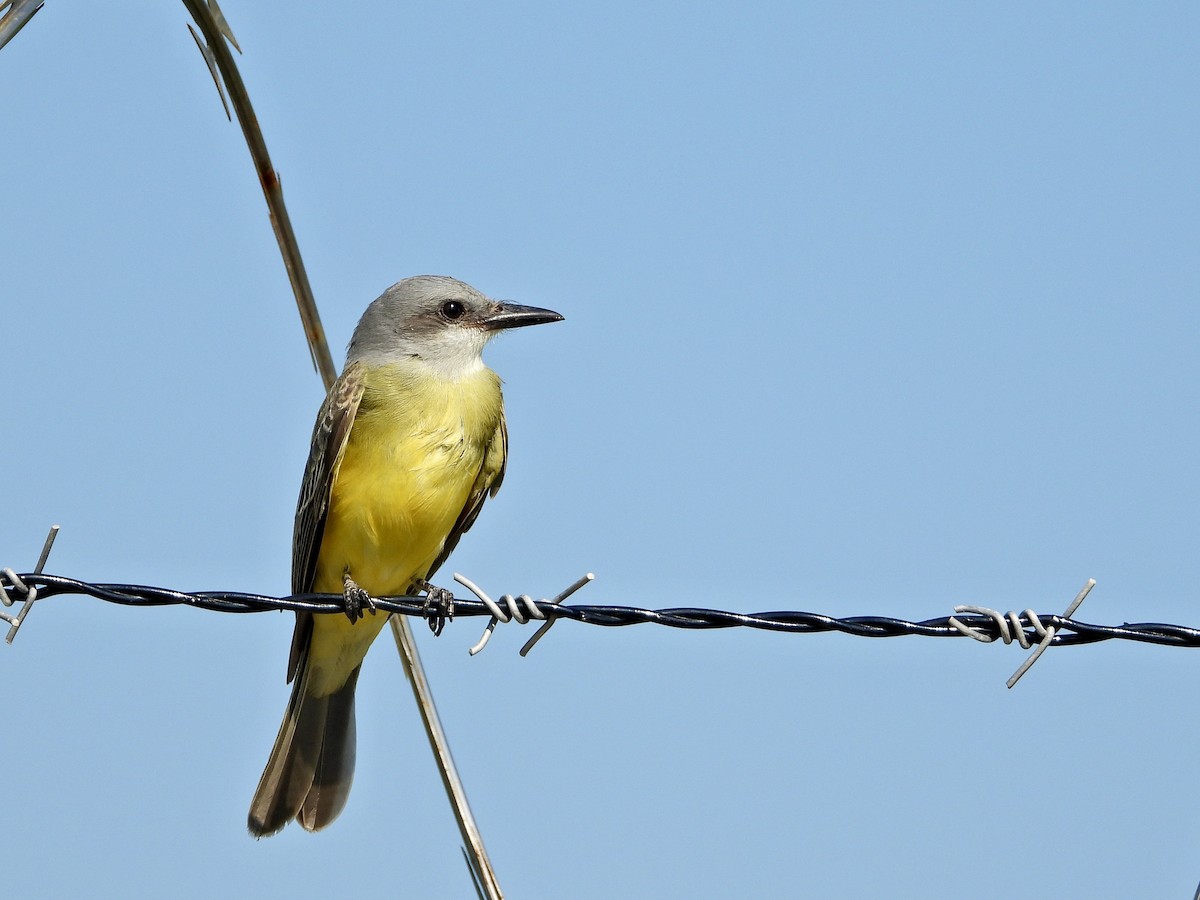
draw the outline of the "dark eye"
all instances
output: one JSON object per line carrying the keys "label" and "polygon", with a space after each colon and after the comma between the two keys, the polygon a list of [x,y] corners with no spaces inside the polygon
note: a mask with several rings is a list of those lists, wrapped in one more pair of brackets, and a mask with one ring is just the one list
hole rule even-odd
{"label": "dark eye", "polygon": [[465,306],[460,302],[455,300],[451,300],[444,303],[441,309],[442,314],[448,319],[452,320],[456,320],[462,317],[466,311]]}

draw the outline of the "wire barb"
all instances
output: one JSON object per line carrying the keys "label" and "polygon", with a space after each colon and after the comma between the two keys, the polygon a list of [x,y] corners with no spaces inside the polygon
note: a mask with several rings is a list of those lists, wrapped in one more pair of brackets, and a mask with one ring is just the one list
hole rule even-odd
{"label": "wire barb", "polygon": [[[38,589],[36,585],[30,585],[10,568],[2,568],[0,572],[0,603],[7,607],[12,606],[15,600],[10,594],[10,586],[22,601],[22,607],[15,616],[0,611],[0,618],[10,623],[10,628],[5,639],[6,643],[11,644],[16,634],[38,597]],[[33,573],[40,576],[61,526],[51,525]]]}
{"label": "wire barb", "polygon": [[[1052,643],[1060,627],[1053,625],[1046,626],[1032,609],[1026,608],[1021,615],[1011,611],[1004,615],[991,608],[970,605],[954,606],[955,613],[970,613],[989,618],[996,634],[986,632],[965,623],[953,616],[948,619],[948,623],[963,635],[985,643],[993,642],[999,637],[1007,645],[1015,639],[1024,650],[1034,647],[1033,651],[1006,683],[1009,689],[1013,688]],[[1088,579],[1067,609],[1058,619],[1069,620],[1096,584],[1095,579]],[[1036,646],[1025,629],[1030,628],[1038,640]]]}
{"label": "wire barb", "polygon": [[[1045,629],[1042,640],[1036,648],[1006,683],[1007,687],[1011,689],[1038,659],[1054,639],[1057,629],[1053,625]],[[1089,578],[1061,618],[1069,620],[1074,613],[1086,598],[1096,583],[1095,579]],[[1038,628],[1042,626],[1037,622]]]}
{"label": "wire barb", "polygon": [[495,602],[475,583],[460,573],[454,573],[454,579],[476,595],[492,614],[478,643],[468,650],[472,657],[485,648],[498,622],[507,623],[514,620],[525,625],[532,617],[545,622],[518,652],[524,658],[556,621],[553,608],[595,578],[594,573],[587,573],[550,600],[543,599],[540,603],[552,608],[544,611],[527,593],[514,597],[509,594],[501,595],[500,602],[506,605],[507,611]]}

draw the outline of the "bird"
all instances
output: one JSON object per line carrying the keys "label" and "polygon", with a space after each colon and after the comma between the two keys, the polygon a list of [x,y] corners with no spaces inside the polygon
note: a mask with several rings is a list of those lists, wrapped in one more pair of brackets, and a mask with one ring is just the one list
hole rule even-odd
{"label": "bird", "polygon": [[496,494],[505,475],[508,441],[500,377],[482,362],[483,347],[497,334],[515,328],[561,321],[563,316],[551,310],[491,299],[466,283],[447,276],[423,275],[397,281],[367,307],[353,333],[344,367],[318,412],[295,515],[291,581],[293,593],[341,593],[346,614],[298,612],[286,674],[293,687],[282,723],[249,809],[248,829],[255,838],[275,834],[295,818],[306,831],[318,831],[331,823],[346,805],[354,770],[356,737],[354,698],[362,660],[389,617],[376,613],[371,596],[410,595],[418,591],[449,596],[428,583],[476,519],[486,499]]}

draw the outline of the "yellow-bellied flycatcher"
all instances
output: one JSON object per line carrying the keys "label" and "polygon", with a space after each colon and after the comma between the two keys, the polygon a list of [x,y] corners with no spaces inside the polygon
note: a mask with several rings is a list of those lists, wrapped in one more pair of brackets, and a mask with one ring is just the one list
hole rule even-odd
{"label": "yellow-bellied flycatcher", "polygon": [[292,593],[343,593],[347,615],[298,613],[287,672],[293,688],[281,728],[250,807],[248,826],[254,837],[277,833],[294,817],[310,832],[328,825],[344,808],[350,789],[355,759],[354,694],[362,659],[387,620],[387,615],[361,615],[361,606],[371,596],[404,595],[423,588],[477,517],[485,499],[498,491],[505,471],[507,440],[500,378],[481,361],[484,345],[501,330],[562,320],[557,312],[491,300],[468,285],[446,276],[420,276],[397,282],[366,309],[350,342],[346,365],[318,413],[294,522]]}

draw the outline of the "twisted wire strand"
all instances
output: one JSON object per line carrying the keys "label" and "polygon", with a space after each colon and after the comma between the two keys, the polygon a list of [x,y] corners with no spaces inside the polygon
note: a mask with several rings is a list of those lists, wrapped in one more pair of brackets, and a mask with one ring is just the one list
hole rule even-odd
{"label": "twisted wire strand", "polygon": [[[884,616],[853,616],[840,618],[812,612],[789,610],[748,613],[690,607],[655,609],[627,606],[587,604],[557,604],[544,599],[530,601],[549,619],[559,618],[606,627],[652,624],[685,629],[716,629],[740,627],[788,633],[809,634],[835,632],[861,637],[966,637],[949,621],[952,617],[984,634],[997,638],[1002,636],[994,618],[986,615],[956,615],[913,621]],[[146,607],[184,605],[226,613],[251,613],[275,610],[303,610],[315,613],[339,613],[345,611],[341,595],[305,594],[280,597],[242,592],[222,591],[187,592],[166,588],[133,584],[91,583],[55,575],[32,573],[17,576],[28,586],[36,587],[38,602],[57,596],[87,596],[121,605]],[[1162,623],[1126,623],[1116,626],[1090,624],[1053,614],[1038,614],[1042,624],[1058,630],[1050,644],[1058,646],[1089,644],[1109,640],[1125,640],[1164,646],[1200,648],[1200,628]],[[426,597],[375,597],[377,608],[389,612],[426,618],[430,613]],[[456,597],[453,602],[454,616],[492,616],[492,611],[482,601]],[[4,583],[5,600],[19,601],[24,598],[14,586]],[[1022,627],[1034,627],[1028,616],[1018,616]]]}

